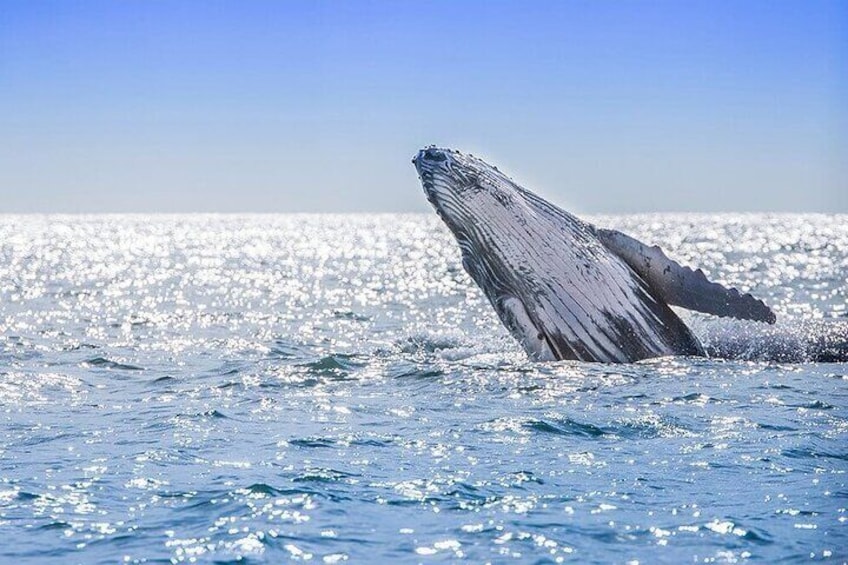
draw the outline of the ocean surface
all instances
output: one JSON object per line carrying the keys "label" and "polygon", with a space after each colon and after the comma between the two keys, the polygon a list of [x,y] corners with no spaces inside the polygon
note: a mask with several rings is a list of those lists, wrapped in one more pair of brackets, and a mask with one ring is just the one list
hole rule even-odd
{"label": "ocean surface", "polygon": [[772,306],[780,318],[776,327],[681,314],[711,351],[735,358],[663,358],[626,365],[529,362],[461,267],[457,246],[434,215],[371,215],[0,216],[0,563],[454,562],[485,563],[779,563],[848,562],[848,363],[812,361],[848,335],[848,215],[653,215],[588,218],[661,246],[679,261],[704,268],[711,278],[753,292]]}

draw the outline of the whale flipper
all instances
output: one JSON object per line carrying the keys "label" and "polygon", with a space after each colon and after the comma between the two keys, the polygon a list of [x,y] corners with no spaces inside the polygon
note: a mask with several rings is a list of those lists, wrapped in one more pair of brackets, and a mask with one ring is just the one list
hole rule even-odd
{"label": "whale flipper", "polygon": [[695,270],[681,265],[666,256],[658,246],[649,246],[619,231],[598,228],[596,232],[599,239],[608,249],[620,258],[644,280],[657,297],[669,304],[718,316],[752,320],[774,324],[777,317],[767,305],[749,294],[743,294],[734,288],[727,288],[717,283],[710,282],[700,269]]}

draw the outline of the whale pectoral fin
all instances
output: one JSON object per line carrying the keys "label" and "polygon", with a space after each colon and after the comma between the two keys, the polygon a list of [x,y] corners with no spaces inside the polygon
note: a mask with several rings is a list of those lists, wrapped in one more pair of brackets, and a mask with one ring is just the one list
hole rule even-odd
{"label": "whale pectoral fin", "polygon": [[777,317],[766,304],[749,294],[743,294],[734,288],[727,288],[717,283],[709,281],[700,269],[693,270],[668,258],[658,246],[648,246],[633,238],[615,230],[597,229],[596,233],[601,242],[612,252],[620,258],[644,280],[657,297],[669,304],[718,316],[752,320],[774,324]]}

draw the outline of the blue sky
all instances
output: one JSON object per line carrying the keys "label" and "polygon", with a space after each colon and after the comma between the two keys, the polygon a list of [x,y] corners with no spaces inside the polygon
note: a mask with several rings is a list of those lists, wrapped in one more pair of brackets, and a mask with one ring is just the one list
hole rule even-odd
{"label": "blue sky", "polygon": [[149,212],[428,211],[410,159],[418,148],[430,143],[459,148],[485,157],[525,185],[569,209],[584,212],[697,211],[799,211],[848,212],[848,1],[642,2],[563,1],[541,2],[304,2],[28,1],[4,0],[0,8],[0,212]]}

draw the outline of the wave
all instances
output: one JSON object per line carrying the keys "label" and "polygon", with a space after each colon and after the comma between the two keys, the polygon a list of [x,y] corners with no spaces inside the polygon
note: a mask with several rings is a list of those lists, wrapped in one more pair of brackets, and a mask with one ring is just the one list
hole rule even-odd
{"label": "wave", "polygon": [[692,328],[700,338],[709,356],[722,358],[751,361],[765,361],[785,363],[800,363],[811,362],[836,363],[848,361],[848,320],[836,319],[798,320],[789,318],[770,326],[757,323],[733,320],[701,320],[691,323]]}

